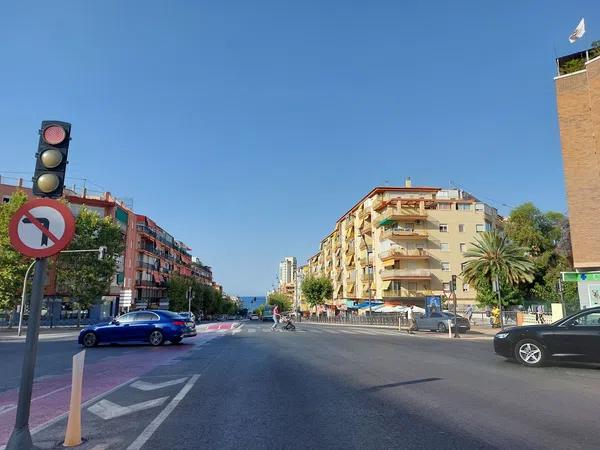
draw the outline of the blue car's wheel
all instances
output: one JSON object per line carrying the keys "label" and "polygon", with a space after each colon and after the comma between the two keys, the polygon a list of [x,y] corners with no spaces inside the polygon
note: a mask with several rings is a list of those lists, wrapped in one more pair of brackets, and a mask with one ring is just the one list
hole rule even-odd
{"label": "blue car's wheel", "polygon": [[159,330],[154,330],[150,333],[149,337],[149,341],[151,345],[155,346],[159,346],[163,344],[164,342],[164,337],[163,333]]}
{"label": "blue car's wheel", "polygon": [[89,332],[85,333],[82,339],[82,340],[84,347],[88,348],[96,346],[98,342],[96,334],[93,332]]}

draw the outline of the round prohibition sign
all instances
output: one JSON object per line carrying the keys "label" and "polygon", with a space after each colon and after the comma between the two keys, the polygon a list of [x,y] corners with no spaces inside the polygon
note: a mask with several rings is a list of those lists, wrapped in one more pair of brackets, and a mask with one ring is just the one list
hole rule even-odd
{"label": "round prohibition sign", "polygon": [[75,232],[75,219],[67,206],[55,200],[49,199],[35,199],[27,202],[18,209],[11,219],[9,225],[9,235],[11,243],[15,249],[25,256],[43,258],[57,254],[69,245]]}

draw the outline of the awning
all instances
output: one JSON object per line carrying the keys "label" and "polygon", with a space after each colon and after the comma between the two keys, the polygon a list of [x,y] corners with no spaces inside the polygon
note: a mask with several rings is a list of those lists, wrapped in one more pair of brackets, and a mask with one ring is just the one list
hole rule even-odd
{"label": "awning", "polygon": [[385,226],[394,223],[394,221],[388,218],[382,220],[377,224],[380,226]]}
{"label": "awning", "polygon": [[391,260],[384,261],[383,263],[384,267],[389,267],[394,266],[395,262],[392,258]]}
{"label": "awning", "polygon": [[390,280],[384,280],[383,283],[383,290],[388,290],[390,286],[392,281]]}

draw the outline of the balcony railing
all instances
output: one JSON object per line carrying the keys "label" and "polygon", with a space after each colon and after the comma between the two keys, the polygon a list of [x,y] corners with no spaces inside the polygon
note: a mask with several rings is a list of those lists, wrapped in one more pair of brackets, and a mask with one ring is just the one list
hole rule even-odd
{"label": "balcony railing", "polygon": [[398,279],[431,279],[431,271],[428,269],[387,269],[382,271],[381,275],[383,280]]}
{"label": "balcony railing", "polygon": [[378,217],[378,225],[380,226],[392,222],[412,221],[421,220],[427,220],[427,214],[425,210],[421,210],[417,208],[395,208],[387,207]]}
{"label": "balcony railing", "polygon": [[136,280],[135,283],[136,286],[143,287],[157,287],[158,285],[155,281],[143,280]]}
{"label": "balcony railing", "polygon": [[361,209],[358,213],[358,218],[362,220],[371,214],[371,210],[369,209]]}
{"label": "balcony railing", "polygon": [[402,289],[404,290],[385,290],[381,293],[383,298],[397,298],[418,297],[423,297],[431,294],[432,292],[428,290],[419,291]]}
{"label": "balcony railing", "polygon": [[388,229],[384,230],[381,236],[382,239],[409,240],[424,240],[428,238],[428,234],[426,231],[405,229]]}
{"label": "balcony railing", "polygon": [[391,249],[380,253],[378,257],[382,260],[393,259],[405,259],[403,258],[412,259],[410,258],[419,259],[425,259],[430,257],[429,253],[423,249],[411,249],[391,248]]}

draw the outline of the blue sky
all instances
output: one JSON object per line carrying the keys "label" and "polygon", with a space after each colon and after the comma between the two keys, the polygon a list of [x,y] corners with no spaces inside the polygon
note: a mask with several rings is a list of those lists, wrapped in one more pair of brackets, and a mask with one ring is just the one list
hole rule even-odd
{"label": "blue sky", "polygon": [[[0,47],[3,63],[0,72],[0,129],[2,136],[0,174],[17,171],[28,177],[33,172],[37,130],[42,119],[62,119],[73,123],[69,176],[89,179],[91,189],[105,188],[116,195],[133,198],[136,211],[150,216],[213,267],[216,275],[230,293],[262,296],[274,281],[279,259],[294,254],[302,261],[316,251],[320,239],[330,232],[336,219],[375,185],[400,184],[410,175],[414,184],[447,186],[450,180],[506,212],[509,206],[532,200],[543,209],[566,210],[553,81],[555,56],[578,51],[600,36],[600,9],[594,1],[415,2],[330,0],[326,1],[236,0],[224,2],[191,1],[7,2],[0,18]],[[589,28],[583,43],[569,44],[567,38],[583,15]]]}

